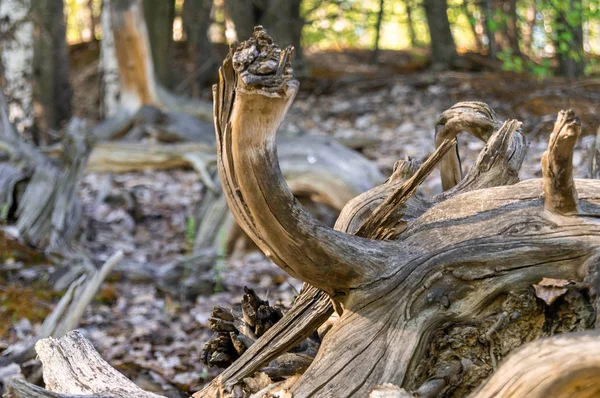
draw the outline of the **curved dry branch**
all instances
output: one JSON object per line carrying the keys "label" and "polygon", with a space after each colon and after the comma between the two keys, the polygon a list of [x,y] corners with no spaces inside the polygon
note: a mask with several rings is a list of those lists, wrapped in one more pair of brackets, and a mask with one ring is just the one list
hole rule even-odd
{"label": "curved dry branch", "polygon": [[581,129],[581,123],[572,110],[560,112],[551,135],[548,147],[542,158],[542,166],[544,193],[544,203],[546,208],[554,213],[567,214],[576,212],[578,199],[573,179],[572,161],[573,157],[573,150],[579,136]]}
{"label": "curved dry branch", "polygon": [[524,136],[520,131],[521,123],[515,120],[511,120],[504,123],[490,138],[466,176],[455,186],[435,198],[438,203],[458,194],[475,190],[505,185],[511,185],[519,182],[519,172],[527,151],[528,145]]}
{"label": "curved dry branch", "polygon": [[295,201],[280,172],[275,147],[275,134],[297,92],[298,82],[292,79],[289,58],[292,49],[280,50],[262,28],[258,26],[253,38],[241,44],[225,61],[220,71],[220,83],[213,89],[215,105],[215,126],[218,137],[217,141],[220,179],[231,210],[238,223],[270,259],[294,276],[340,298],[346,296],[348,289],[378,275],[381,265],[388,261],[386,243],[365,240],[337,232],[319,223]]}
{"label": "curved dry branch", "polygon": [[[461,102],[456,104],[441,114],[437,122],[435,130],[435,141],[436,147],[441,145],[444,140],[455,138],[460,132],[465,131],[485,142],[487,142],[494,131],[500,127],[500,123],[492,109],[487,104],[480,102]],[[440,164],[442,187],[444,191],[453,187],[462,180],[462,169],[460,159],[458,152],[458,145],[454,145],[454,150],[447,154],[442,160]]]}
{"label": "curved dry branch", "polygon": [[475,398],[512,397],[544,398],[548,397],[563,398],[569,397],[588,398],[600,396],[600,336],[600,332],[596,330],[592,332],[570,333],[534,341],[517,350],[504,360],[497,371],[474,393],[469,396]]}
{"label": "curved dry branch", "polygon": [[402,218],[403,214],[398,214],[398,210],[403,207],[409,198],[413,196],[419,186],[448,151],[456,145],[456,139],[444,141],[437,149],[412,176],[396,189],[375,209],[369,218],[360,227],[355,235],[366,237],[373,239],[393,239],[406,229],[406,222],[398,220]]}

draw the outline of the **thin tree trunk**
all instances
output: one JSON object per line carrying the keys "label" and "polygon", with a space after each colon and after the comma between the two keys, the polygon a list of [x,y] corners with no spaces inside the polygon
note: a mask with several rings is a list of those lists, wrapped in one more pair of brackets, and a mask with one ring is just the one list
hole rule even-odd
{"label": "thin tree trunk", "polygon": [[183,8],[183,26],[186,36],[188,54],[194,65],[192,89],[192,96],[198,97],[202,88],[205,84],[207,80],[214,72],[218,63],[212,53],[212,45],[208,37],[208,31],[211,21],[212,0],[185,0]]}
{"label": "thin tree trunk", "polygon": [[102,35],[99,67],[102,78],[101,83],[100,93],[101,98],[100,105],[100,115],[104,118],[108,118],[117,114],[119,110],[120,86],[119,71],[119,67],[116,55],[115,48],[113,29],[111,21],[111,10],[114,5],[114,0],[102,0],[102,7],[101,15]]}
{"label": "thin tree trunk", "polygon": [[532,53],[533,35],[533,31],[535,26],[537,10],[536,9],[536,1],[531,1],[527,9],[526,18],[526,27],[523,33],[523,49],[526,53],[530,54]]}
{"label": "thin tree trunk", "polygon": [[482,0],[482,9],[484,17],[485,29],[486,34],[488,41],[487,45],[488,51],[488,57],[492,59],[496,59],[497,55],[497,46],[495,38],[495,34],[492,29],[491,25],[493,18],[493,7],[492,0]]}
{"label": "thin tree trunk", "polygon": [[424,4],[431,40],[432,66],[437,69],[448,69],[452,68],[457,58],[455,43],[451,32],[447,12],[447,0],[424,0]]}
{"label": "thin tree trunk", "polygon": [[371,63],[375,64],[377,61],[379,50],[380,42],[381,26],[384,14],[385,0],[380,0],[380,3],[378,15],[375,28],[376,32],[375,40],[372,58]]}
{"label": "thin tree trunk", "polygon": [[467,0],[463,0],[462,4],[462,8],[464,13],[468,20],[471,31],[473,35],[476,49],[479,53],[483,48],[483,44],[482,44],[480,35],[477,32],[477,22],[473,14],[469,11],[468,2]]}
{"label": "thin tree trunk", "polygon": [[88,0],[87,2],[87,6],[90,17],[91,42],[92,41],[96,41],[96,32],[97,20],[95,15],[94,14],[94,0]]}
{"label": "thin tree trunk", "polygon": [[34,70],[34,100],[41,105],[35,108],[36,127],[44,144],[51,144],[53,140],[50,131],[59,129],[63,123],[70,119],[72,112],[71,100],[72,94],[69,78],[70,68],[66,40],[66,31],[63,4],[63,0],[37,0],[33,2],[34,40],[34,56],[33,60]]}
{"label": "thin tree trunk", "polygon": [[254,0],[224,0],[224,5],[225,11],[234,24],[237,38],[237,40],[243,40],[247,37],[251,36],[255,25],[259,25],[264,10],[257,7]]}
{"label": "thin tree trunk", "polygon": [[0,57],[0,77],[2,81],[2,87],[8,103],[8,116],[10,121],[16,125],[18,131],[22,133],[32,127],[34,122],[33,105],[33,100],[31,80],[33,73],[33,23],[29,12],[31,5],[31,0],[1,0],[0,5]]}
{"label": "thin tree trunk", "polygon": [[417,47],[419,46],[419,42],[416,37],[416,34],[414,29],[413,18],[412,14],[413,10],[412,8],[413,6],[412,0],[405,0],[404,2],[406,9],[408,30],[409,34],[411,47]]}
{"label": "thin tree trunk", "polygon": [[[579,12],[577,21],[566,17],[567,13],[573,13],[574,10],[581,10],[582,4],[581,0],[567,0],[561,6],[560,10],[557,11],[558,15],[557,21],[559,26],[557,29],[556,47],[559,60],[559,74],[564,77],[573,78],[579,77],[584,74],[585,66],[585,55],[583,45],[583,19],[581,11]],[[566,35],[571,39],[565,39]]]}
{"label": "thin tree trunk", "polygon": [[152,55],[152,58],[157,79],[165,87],[170,87],[172,74],[171,67],[171,63],[173,47],[173,24],[175,13],[175,0],[143,0],[144,17],[146,22]]}
{"label": "thin tree trunk", "polygon": [[506,31],[510,48],[511,48],[512,54],[519,56],[521,55],[521,51],[519,46],[520,36],[520,31],[517,22],[518,22],[517,7],[517,0],[508,0],[505,4],[505,11],[507,15],[506,26]]}

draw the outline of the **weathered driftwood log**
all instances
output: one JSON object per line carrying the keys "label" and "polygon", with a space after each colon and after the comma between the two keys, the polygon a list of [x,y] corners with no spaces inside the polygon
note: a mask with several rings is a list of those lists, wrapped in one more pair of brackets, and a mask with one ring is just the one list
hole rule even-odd
{"label": "weathered driftwood log", "polygon": [[[343,311],[341,318],[325,337],[315,361],[289,390],[295,397],[318,396],[365,396],[375,385],[391,382],[415,391],[426,375],[417,365],[427,352],[432,336],[444,325],[464,322],[499,310],[492,303],[510,291],[522,291],[545,277],[582,280],[597,257],[600,241],[600,225],[596,216],[600,214],[600,184],[594,181],[572,180],[569,152],[578,134],[579,124],[572,112],[561,113],[543,165],[544,179],[517,183],[514,173],[496,174],[505,180],[466,185],[465,190],[429,203],[419,217],[411,221],[387,242],[355,237],[329,229],[315,221],[294,200],[281,176],[275,153],[275,133],[297,91],[298,84],[291,76],[289,50],[279,50],[260,27],[252,39],[242,44],[224,62],[219,85],[215,90],[215,121],[218,138],[219,172],[226,196],[236,220],[267,256],[292,275],[325,291]],[[508,122],[497,131],[494,142],[501,151],[486,153],[493,145],[486,147],[479,160],[493,164],[503,157],[500,163],[518,168],[521,162],[513,162],[516,122]],[[195,395],[201,398],[208,390]]]}

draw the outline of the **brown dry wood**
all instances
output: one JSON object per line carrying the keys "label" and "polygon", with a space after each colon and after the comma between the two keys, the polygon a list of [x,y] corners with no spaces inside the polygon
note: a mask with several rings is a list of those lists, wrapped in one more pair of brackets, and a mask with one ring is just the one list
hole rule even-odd
{"label": "brown dry wood", "polygon": [[[500,125],[495,114],[487,104],[480,102],[462,102],[453,106],[441,114],[436,124],[435,133],[435,140],[436,146],[442,145],[443,140],[456,137],[460,132],[465,131],[482,140],[487,141],[491,135]],[[444,191],[448,190],[457,184],[462,180],[462,168],[458,151],[458,145],[455,145],[455,150],[447,154],[440,164],[442,187]]]}
{"label": "brown dry wood", "polygon": [[[227,199],[238,222],[272,260],[293,275],[326,291],[344,307],[343,315],[326,336],[314,362],[291,388],[294,397],[323,396],[364,396],[377,384],[393,381],[403,386],[415,387],[414,367],[424,353],[431,333],[443,323],[459,320],[483,310],[492,299],[509,290],[522,289],[546,276],[561,278],[578,278],[586,272],[584,263],[598,252],[600,241],[600,226],[596,218],[584,214],[600,214],[600,184],[593,181],[575,180],[582,213],[575,218],[547,212],[542,197],[542,180],[536,180],[461,193],[434,205],[415,221],[393,242],[381,242],[341,234],[316,223],[294,202],[281,177],[275,155],[274,135],[297,90],[297,83],[291,78],[287,64],[288,52],[278,50],[262,29],[256,29],[254,38],[244,43],[226,59],[215,95],[215,116],[218,138],[219,170]],[[486,107],[477,107],[470,125],[453,124],[451,118],[444,122],[438,139],[467,128],[484,138],[500,125]],[[570,178],[570,169],[562,163],[557,167]]]}
{"label": "brown dry wood", "polygon": [[544,204],[547,209],[553,212],[566,214],[576,212],[577,210],[577,191],[574,184],[572,172],[572,167],[573,149],[579,137],[581,130],[581,123],[572,110],[560,112],[551,135],[547,151],[543,154],[542,161],[542,167],[544,191]]}
{"label": "brown dry wood", "polygon": [[469,397],[474,398],[513,397],[544,398],[548,397],[559,398],[573,397],[582,398],[600,397],[600,381],[598,377],[600,373],[600,332],[597,330],[590,332],[570,333],[537,340],[528,344],[517,350],[504,360],[498,371],[491,376],[481,387]]}
{"label": "brown dry wood", "polygon": [[[121,90],[120,97],[120,109],[127,116],[133,115],[142,105],[152,105],[170,112],[187,114],[206,121],[212,121],[212,111],[211,106],[208,102],[190,98],[182,98],[174,95],[159,85],[156,80],[155,73],[148,36],[148,31],[143,14],[141,0],[112,0],[110,17],[111,27],[114,38],[114,49],[118,65],[119,77]],[[117,115],[118,119],[123,115]]]}
{"label": "brown dry wood", "polygon": [[[410,196],[404,205],[398,207],[395,219],[399,222],[408,222],[417,218],[437,202],[461,193],[482,188],[518,183],[518,171],[525,156],[527,147],[524,137],[518,130],[520,123],[513,121],[508,121],[493,135],[464,180],[457,186],[431,201],[425,200],[420,197]],[[345,206],[336,223],[334,229],[354,235],[363,223],[368,221],[374,209],[394,192],[398,190],[420,167],[420,162],[410,159],[396,162],[393,175],[382,185],[374,188],[354,198]],[[200,396],[210,396],[220,389],[229,389],[259,369],[265,362],[279,355],[277,350],[272,350],[267,345],[261,357],[255,356],[254,350],[243,354],[241,359],[233,364],[231,368],[238,368],[235,373],[227,370],[202,391]],[[300,335],[309,335],[321,324],[313,322],[319,318],[326,319],[326,315],[332,312],[333,308],[327,295],[321,295],[315,308],[323,309],[299,317],[294,325]],[[294,335],[283,334],[277,338],[277,346],[282,345],[288,349],[293,347]],[[306,298],[302,292],[294,305],[304,305]],[[279,323],[273,327],[279,332],[289,326]],[[284,319],[291,318],[294,312],[284,314]],[[303,292],[308,290],[309,285],[305,285]],[[265,344],[262,338],[257,343]],[[315,325],[312,330],[307,325]]]}
{"label": "brown dry wood", "polygon": [[[325,336],[316,358],[302,376],[284,388],[296,398],[366,396],[377,384],[394,383],[408,390],[441,391],[433,379],[420,387],[419,376],[415,370],[427,352],[432,335],[444,325],[467,321],[474,322],[500,297],[511,291],[522,291],[545,277],[582,281],[597,262],[600,251],[600,182],[592,180],[572,180],[572,168],[567,163],[571,132],[564,133],[564,120],[559,117],[556,128],[558,139],[566,133],[568,145],[550,146],[548,160],[552,172],[539,179],[517,182],[516,173],[524,154],[524,143],[515,122],[509,121],[493,135],[473,168],[473,180],[460,191],[448,192],[424,203],[427,207],[395,240],[384,242],[341,233],[316,222],[297,204],[282,177],[275,152],[275,133],[289,106],[297,89],[288,64],[289,51],[280,51],[260,27],[253,38],[232,51],[221,71],[221,81],[215,90],[215,123],[218,136],[219,171],[225,194],[236,219],[264,252],[284,269],[327,292],[343,310],[341,317]],[[309,321],[319,324],[324,321],[311,316],[314,311],[324,318],[332,311],[325,293],[306,285],[301,307],[296,306],[258,340],[214,382],[193,396],[210,398],[227,395],[232,386],[229,382],[272,359],[274,351],[286,352],[291,340],[296,344],[312,331]],[[577,200],[577,214],[544,203],[549,194]],[[401,182],[386,183],[387,195],[376,189],[367,192],[384,200]],[[512,373],[501,366],[495,375],[505,386],[511,378]],[[527,372],[520,378],[540,385],[534,374]],[[563,189],[571,180],[578,196],[565,195],[571,190]],[[555,367],[542,376],[548,380],[556,377]],[[571,383],[566,391],[572,395],[579,384]],[[510,172],[498,172],[501,167],[516,168]],[[477,181],[477,170],[482,170],[481,183]],[[582,335],[570,336],[583,343]],[[363,208],[354,203],[358,215]],[[434,373],[443,377],[443,368]],[[408,208],[410,200],[401,203]]]}

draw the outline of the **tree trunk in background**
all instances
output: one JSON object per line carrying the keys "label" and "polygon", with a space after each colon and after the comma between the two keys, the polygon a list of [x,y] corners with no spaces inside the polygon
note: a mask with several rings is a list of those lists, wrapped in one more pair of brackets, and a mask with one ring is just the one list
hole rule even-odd
{"label": "tree trunk in background", "polygon": [[30,19],[29,10],[31,6],[30,0],[1,0],[0,5],[0,83],[8,102],[9,119],[17,126],[18,132],[22,133],[33,125],[33,108],[31,78],[33,70],[32,66],[33,52],[33,24]]}
{"label": "tree trunk in background", "polygon": [[193,63],[194,67],[193,73],[192,96],[198,97],[201,90],[206,83],[207,79],[213,74],[218,62],[212,54],[212,46],[208,36],[208,29],[211,23],[211,12],[213,0],[185,0],[183,7],[183,28],[186,35],[188,54]]}
{"label": "tree trunk in background", "polygon": [[295,71],[301,74],[306,67],[301,45],[301,34],[304,23],[303,19],[300,14],[300,8],[301,0],[225,0],[225,11],[234,23],[237,35],[237,39],[241,41],[253,35],[254,26],[261,25],[273,36],[277,37],[282,46],[292,45],[295,49],[293,57]]}
{"label": "tree trunk in background", "polygon": [[418,47],[419,45],[414,28],[412,14],[412,6],[413,8],[412,0],[405,0],[404,3],[405,3],[407,18],[408,31],[409,33],[411,47]]}
{"label": "tree trunk in background", "polygon": [[527,10],[526,17],[526,25],[523,34],[522,40],[523,44],[523,48],[526,53],[531,54],[532,52],[533,35],[533,31],[535,26],[537,10],[535,1],[531,1],[531,2]]}
{"label": "tree trunk in background", "polygon": [[90,19],[91,41],[97,41],[96,34],[97,19],[94,13],[94,0],[88,0],[87,2],[87,6],[89,14]]}
{"label": "tree trunk in background", "polygon": [[113,0],[103,0],[101,16],[102,34],[99,69],[102,76],[100,94],[100,117],[107,118],[115,115],[119,109],[120,88],[119,69],[115,51],[111,20],[111,10],[113,6]]}
{"label": "tree trunk in background", "polygon": [[517,10],[517,0],[509,0],[504,3],[504,10],[506,14],[506,33],[508,40],[509,45],[513,55],[521,56],[521,53],[519,45],[520,33],[519,28],[517,23],[518,19]]}
{"label": "tree trunk in background", "polygon": [[72,112],[71,100],[72,92],[69,79],[70,63],[67,49],[65,20],[62,0],[35,0],[32,5],[32,17],[34,24],[33,90],[34,103],[42,105],[35,107],[35,127],[41,139],[44,144],[51,144],[53,140],[50,131],[60,129],[62,124],[71,118]]}
{"label": "tree trunk in background", "polygon": [[581,0],[568,0],[563,3],[561,9],[557,11],[557,38],[556,47],[559,59],[559,74],[564,77],[573,78],[584,75],[585,65],[585,61],[583,43],[583,30],[582,5]]}
{"label": "tree trunk in background", "polygon": [[236,32],[237,40],[240,41],[252,36],[254,26],[258,25],[264,12],[263,8],[258,7],[258,1],[250,0],[224,0],[225,11],[234,24]]}
{"label": "tree trunk in background", "polygon": [[172,58],[173,30],[173,22],[175,14],[175,4],[174,0],[143,0],[144,17],[148,28],[148,32],[152,54],[152,58],[157,79],[159,83],[166,87],[170,87],[171,79],[170,62]]}
{"label": "tree trunk in background", "polygon": [[495,39],[495,35],[491,25],[493,20],[493,9],[492,0],[482,0],[481,4],[482,12],[484,16],[484,22],[486,35],[488,39],[488,44],[487,42],[488,50],[488,57],[494,59],[497,57],[497,48]]}
{"label": "tree trunk in background", "polygon": [[480,35],[477,32],[477,22],[474,16],[469,9],[467,0],[463,0],[462,5],[461,5],[464,13],[469,23],[471,31],[473,35],[476,49],[480,53],[483,48],[483,44],[482,44]]}
{"label": "tree trunk in background", "polygon": [[424,0],[424,6],[430,33],[431,41],[432,67],[439,69],[448,69],[452,68],[457,58],[457,54],[447,14],[447,0]]}
{"label": "tree trunk in background", "polygon": [[375,28],[376,30],[376,34],[374,46],[374,49],[371,62],[376,64],[379,51],[380,40],[381,28],[382,21],[384,13],[385,0],[380,0],[380,5],[376,24]]}

